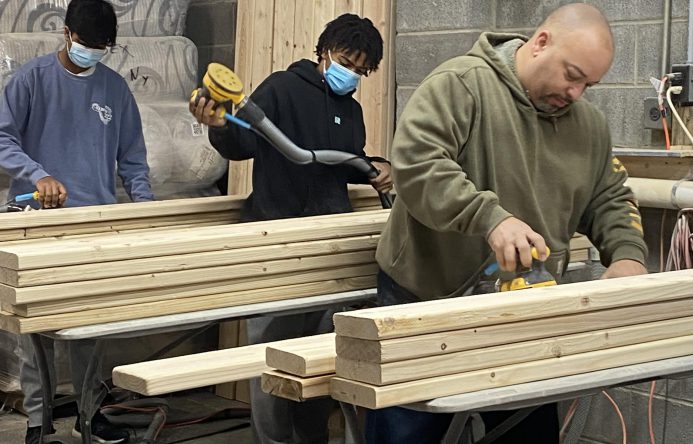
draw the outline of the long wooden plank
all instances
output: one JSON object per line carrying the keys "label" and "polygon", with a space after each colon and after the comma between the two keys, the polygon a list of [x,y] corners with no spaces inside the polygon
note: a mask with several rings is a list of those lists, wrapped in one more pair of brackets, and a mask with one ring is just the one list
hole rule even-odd
{"label": "long wooden plank", "polygon": [[[532,340],[607,328],[672,319],[680,317],[693,316],[693,298],[617,308],[584,313],[487,326],[378,341],[336,336],[336,353],[346,359],[376,363],[387,363],[499,345],[508,343]],[[511,338],[507,333],[512,332]]]}
{"label": "long wooden plank", "polygon": [[693,354],[693,336],[684,336],[678,338],[668,339],[572,355],[461,373],[384,386],[376,386],[337,377],[331,379],[330,392],[333,398],[368,408],[375,409],[431,399],[439,397],[465,393],[481,390],[583,373]]}
{"label": "long wooden plank", "polygon": [[173,293],[179,288],[194,284],[207,284],[211,287],[225,282],[230,283],[239,278],[246,280],[250,278],[269,276],[273,275],[359,264],[375,263],[375,249],[360,251],[254,262],[166,272],[161,272],[92,280],[17,288],[0,283],[0,299],[15,305],[80,298],[117,293],[126,293],[141,294],[145,290],[167,288]]}
{"label": "long wooden plank", "polygon": [[25,269],[99,262],[209,251],[332,238],[379,234],[389,214],[388,210],[279,220],[165,231],[101,236],[97,238],[69,239],[24,245],[0,246],[0,266],[13,269]]}
{"label": "long wooden plank", "polygon": [[519,294],[515,292],[496,293],[369,309],[335,314],[335,330],[338,335],[366,339],[381,339],[407,336],[549,317],[668,300],[680,299],[693,295],[693,269],[648,275],[578,283],[524,290]]}
{"label": "long wooden plank", "polygon": [[303,402],[310,399],[329,396],[329,384],[334,374],[321,375],[312,377],[305,378],[277,371],[267,370],[261,374],[261,387],[264,392],[278,397],[298,402]]}
{"label": "long wooden plank", "polygon": [[57,226],[69,224],[80,224],[93,222],[138,219],[151,217],[178,216],[189,214],[215,212],[240,209],[245,199],[240,196],[215,196],[209,197],[179,199],[145,202],[54,209],[42,211],[35,211],[0,214],[0,221],[1,231],[11,229],[47,226]]}
{"label": "long wooden plank", "polygon": [[333,268],[291,272],[263,277],[246,277],[211,283],[205,282],[176,287],[157,288],[135,292],[112,293],[87,297],[42,302],[12,306],[14,313],[27,317],[49,315],[54,314],[132,305],[150,302],[182,299],[209,295],[213,295],[298,284],[304,282],[315,282],[375,274],[378,267],[374,264],[348,264]]}
{"label": "long wooden plank", "polygon": [[252,345],[170,358],[115,367],[112,372],[114,385],[143,395],[150,396],[222,383],[236,381],[258,377],[265,371],[269,369],[264,360],[265,348],[272,343]]}
{"label": "long wooden plank", "polygon": [[186,270],[269,260],[322,255],[374,249],[379,239],[378,235],[363,236],[281,244],[179,255],[98,263],[24,270],[13,270],[0,267],[0,283],[16,287],[25,287],[91,280],[139,274]]}
{"label": "long wooden plank", "polygon": [[171,301],[167,300],[138,304],[125,307],[113,307],[37,317],[23,317],[0,311],[0,329],[20,334],[57,330],[66,328],[111,322],[159,316],[240,305],[327,294],[374,287],[376,282],[376,274],[363,276],[267,288],[186,298]]}
{"label": "long wooden plank", "polygon": [[[381,364],[350,360],[338,357],[336,361],[336,374],[341,377],[376,385],[385,385],[450,374],[470,372],[476,370],[570,355],[605,349],[683,336],[693,335],[693,317],[682,318],[594,331],[531,341],[520,342],[442,355]],[[514,334],[510,329],[507,334],[510,339]]]}
{"label": "long wooden plank", "polygon": [[334,333],[308,337],[306,341],[301,343],[291,343],[268,347],[266,351],[266,361],[269,367],[279,370],[279,371],[304,378],[327,374],[333,374],[335,371],[335,360],[336,354]]}

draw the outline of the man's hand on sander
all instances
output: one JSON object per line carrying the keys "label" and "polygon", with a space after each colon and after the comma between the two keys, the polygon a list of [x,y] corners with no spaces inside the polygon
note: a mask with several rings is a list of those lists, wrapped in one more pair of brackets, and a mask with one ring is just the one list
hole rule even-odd
{"label": "man's hand on sander", "polygon": [[63,184],[51,176],[47,176],[40,179],[36,182],[36,189],[39,193],[39,200],[43,208],[51,208],[62,207],[68,196],[67,191]]}
{"label": "man's hand on sander", "polygon": [[501,270],[514,272],[517,268],[517,259],[518,255],[522,265],[527,268],[531,267],[532,263],[531,249],[533,245],[539,254],[540,261],[546,260],[547,257],[545,240],[541,235],[532,230],[530,226],[515,217],[511,217],[506,219],[496,226],[490,233],[487,239],[490,246],[495,253],[497,262]]}

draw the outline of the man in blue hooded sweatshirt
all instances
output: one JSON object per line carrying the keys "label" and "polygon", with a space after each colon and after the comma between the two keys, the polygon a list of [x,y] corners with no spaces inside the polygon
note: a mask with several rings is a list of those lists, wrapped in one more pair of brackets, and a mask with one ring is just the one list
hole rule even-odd
{"label": "man in blue hooded sweatshirt", "polygon": [[[113,6],[105,0],[72,0],[66,11],[64,34],[66,46],[58,52],[35,58],[23,65],[8,83],[0,98],[0,167],[12,177],[9,197],[38,190],[40,207],[47,208],[111,204],[116,202],[116,174],[121,178],[125,189],[133,201],[148,201],[153,199],[148,176],[149,171],[139,111],[125,80],[117,73],[99,62],[116,41],[117,21]],[[20,380],[25,397],[24,405],[29,417],[26,443],[37,443],[40,439],[41,409],[41,386],[30,341],[23,335],[21,342]],[[74,389],[80,391],[93,341],[72,341],[70,345]],[[103,443],[123,443],[129,438],[126,431],[115,429],[97,414],[92,423],[93,440]],[[45,341],[51,365],[53,348],[51,341]],[[72,434],[80,434],[78,423]]]}

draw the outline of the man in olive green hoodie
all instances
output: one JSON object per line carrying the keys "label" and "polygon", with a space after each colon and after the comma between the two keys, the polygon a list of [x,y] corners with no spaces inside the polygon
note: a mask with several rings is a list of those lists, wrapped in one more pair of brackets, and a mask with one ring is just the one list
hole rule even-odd
{"label": "man in olive green hoodie", "polygon": [[[382,270],[379,280],[379,298],[382,305],[458,296],[472,292],[485,267],[495,260],[503,271],[515,271],[518,259],[525,267],[531,264],[530,246],[535,246],[545,260],[547,244],[552,251],[546,267],[558,278],[569,260],[569,241],[575,232],[585,233],[599,250],[602,262],[608,267],[603,278],[644,274],[647,249],[643,239],[640,216],[630,190],[624,186],[626,171],[612,155],[609,131],[603,114],[581,97],[585,89],[599,82],[611,65],[614,51],[611,30],[605,17],[594,7],[584,4],[569,4],[554,11],[529,39],[520,35],[484,33],[467,55],[451,59],[434,70],[413,93],[399,121],[391,154],[393,177],[398,196],[375,255]],[[443,415],[428,415],[397,408],[371,412],[367,422],[370,443],[438,443],[450,418]],[[498,442],[559,442],[555,405],[542,407]],[[487,415],[487,430],[506,415]]]}

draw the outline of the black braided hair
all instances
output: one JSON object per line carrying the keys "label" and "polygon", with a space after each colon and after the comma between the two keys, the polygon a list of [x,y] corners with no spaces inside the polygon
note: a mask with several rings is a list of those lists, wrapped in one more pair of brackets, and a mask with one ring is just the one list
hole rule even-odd
{"label": "black braided hair", "polygon": [[366,55],[366,67],[371,71],[376,71],[383,56],[383,41],[379,32],[375,27],[370,19],[347,13],[340,16],[328,23],[319,37],[316,47],[315,52],[318,57],[318,64],[322,59],[322,54],[328,50],[333,51],[342,51],[348,55],[359,52]]}

